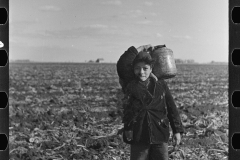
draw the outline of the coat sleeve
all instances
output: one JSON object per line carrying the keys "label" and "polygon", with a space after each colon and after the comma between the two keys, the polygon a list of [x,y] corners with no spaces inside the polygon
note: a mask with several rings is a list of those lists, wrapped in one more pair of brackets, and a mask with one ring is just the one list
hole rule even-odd
{"label": "coat sleeve", "polygon": [[132,52],[136,54],[138,54],[138,53],[137,49],[133,46],[131,46],[131,48],[130,46],[126,52]]}
{"label": "coat sleeve", "polygon": [[122,123],[124,123],[124,128],[125,130],[129,130],[131,126],[129,126],[129,122],[130,122],[133,116],[133,111],[131,106],[132,102],[131,88],[131,84],[128,84],[126,88],[125,89],[123,101],[123,112]]}
{"label": "coat sleeve", "polygon": [[[126,91],[125,91],[128,84],[127,85],[128,81],[128,80],[121,79],[124,78],[122,71],[122,67],[123,63],[124,60],[128,61],[129,61],[133,60],[138,53],[137,49],[133,46],[130,47],[126,50],[122,56],[127,54],[128,56],[125,56],[125,58],[122,59],[120,63],[120,61],[121,57],[117,63],[117,70],[119,77],[119,82],[122,88],[122,90],[125,94]],[[130,59],[128,60],[126,59],[126,57],[127,57]]]}
{"label": "coat sleeve", "polygon": [[170,122],[170,124],[174,134],[177,133],[182,133],[180,134],[184,133],[184,129],[178,112],[176,105],[169,89],[165,81],[163,81],[163,83],[165,90],[166,103],[167,105],[168,118]]}

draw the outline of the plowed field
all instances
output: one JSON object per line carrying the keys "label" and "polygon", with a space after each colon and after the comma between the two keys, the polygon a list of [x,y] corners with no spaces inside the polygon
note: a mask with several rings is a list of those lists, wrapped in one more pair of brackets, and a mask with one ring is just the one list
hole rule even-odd
{"label": "plowed field", "polygon": [[[80,160],[96,159],[105,160],[114,160],[129,159],[129,145],[122,142],[121,131],[122,126],[121,121],[121,98],[123,98],[117,76],[115,64],[80,64],[50,63],[46,64],[40,63],[33,63],[23,64],[11,63],[9,71],[10,76],[9,101],[9,132],[10,160],[24,159],[35,160],[45,159]],[[227,159],[228,153],[228,65],[177,65],[178,75],[174,78],[167,80],[168,85],[172,93],[181,115],[182,121],[186,131],[182,138],[182,144],[174,149],[172,140],[169,141],[169,153],[170,159],[205,160]]]}

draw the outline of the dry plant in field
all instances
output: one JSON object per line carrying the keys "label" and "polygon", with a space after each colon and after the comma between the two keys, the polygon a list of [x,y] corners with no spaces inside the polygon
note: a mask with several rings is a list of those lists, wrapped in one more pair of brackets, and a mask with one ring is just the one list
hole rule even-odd
{"label": "dry plant in field", "polygon": [[[11,160],[27,159],[31,160],[50,159],[58,159],[66,160],[70,159],[83,160],[89,159],[112,160],[125,160],[129,159],[129,145],[123,143],[121,133],[122,124],[121,117],[122,94],[115,68],[114,64],[10,64],[9,113],[9,118],[10,122],[9,131],[9,152]],[[228,123],[227,66],[179,65],[178,68],[178,74],[176,78],[167,80],[171,91],[177,104],[186,133],[182,136],[182,145],[173,148],[173,143],[170,136],[169,147],[169,155],[172,160],[194,159],[203,160],[227,159],[228,153]]]}

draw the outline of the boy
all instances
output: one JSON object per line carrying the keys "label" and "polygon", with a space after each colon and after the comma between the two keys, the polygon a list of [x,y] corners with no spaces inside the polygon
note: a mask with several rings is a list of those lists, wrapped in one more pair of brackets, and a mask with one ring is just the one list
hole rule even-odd
{"label": "boy", "polygon": [[127,102],[124,106],[124,114],[123,118],[124,128],[125,131],[123,136],[125,142],[131,144],[131,160],[168,160],[168,142],[170,133],[169,132],[169,121],[171,126],[177,145],[180,143],[181,139],[180,133],[183,133],[183,127],[175,104],[173,98],[165,81],[163,80],[157,80],[151,75],[152,69],[154,62],[151,57],[147,52],[140,52],[134,60],[132,64],[135,76],[135,79],[128,84],[124,90],[125,94],[127,98]]}

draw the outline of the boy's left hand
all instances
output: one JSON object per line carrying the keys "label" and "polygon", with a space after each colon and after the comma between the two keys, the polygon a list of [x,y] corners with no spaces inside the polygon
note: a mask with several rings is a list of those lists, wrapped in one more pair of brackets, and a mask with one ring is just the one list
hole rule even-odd
{"label": "boy's left hand", "polygon": [[175,139],[175,146],[180,144],[181,141],[181,137],[180,133],[175,133],[173,136],[174,141]]}

